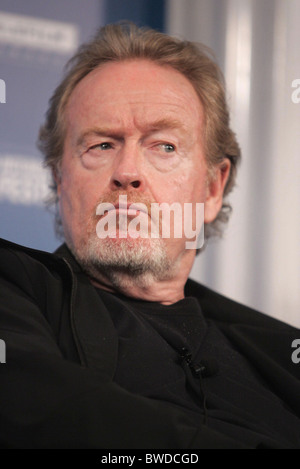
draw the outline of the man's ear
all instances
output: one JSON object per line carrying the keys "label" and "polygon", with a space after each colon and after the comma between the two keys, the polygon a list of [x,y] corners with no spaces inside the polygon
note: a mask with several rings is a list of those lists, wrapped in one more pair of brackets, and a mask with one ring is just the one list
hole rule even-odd
{"label": "man's ear", "polygon": [[229,176],[230,170],[230,161],[226,158],[222,163],[214,168],[213,174],[209,176],[209,180],[207,186],[204,214],[204,223],[209,223],[213,221],[217,216],[222,206],[224,189]]}

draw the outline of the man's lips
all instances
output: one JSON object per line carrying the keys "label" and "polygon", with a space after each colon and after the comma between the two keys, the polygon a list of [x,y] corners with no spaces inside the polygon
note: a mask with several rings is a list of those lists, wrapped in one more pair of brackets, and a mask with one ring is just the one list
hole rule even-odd
{"label": "man's lips", "polygon": [[127,215],[131,216],[135,216],[141,213],[148,215],[148,210],[146,205],[142,203],[117,203],[112,205],[115,207],[108,210],[109,211],[115,210],[122,213],[123,212],[127,213]]}

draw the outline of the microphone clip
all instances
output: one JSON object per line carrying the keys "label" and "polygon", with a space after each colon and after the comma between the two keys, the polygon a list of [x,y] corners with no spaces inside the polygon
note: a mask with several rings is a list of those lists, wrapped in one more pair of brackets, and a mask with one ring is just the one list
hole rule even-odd
{"label": "microphone clip", "polygon": [[201,364],[196,364],[192,362],[192,355],[190,351],[185,347],[183,347],[180,352],[180,359],[186,363],[190,369],[192,373],[195,378],[200,379],[202,375],[205,371],[206,370],[205,366],[200,363]]}
{"label": "microphone clip", "polygon": [[211,359],[207,360],[203,360],[199,363],[194,363],[193,360],[192,353],[185,347],[183,347],[180,352],[180,358],[181,362],[183,362],[188,366],[191,371],[193,376],[198,379],[208,377],[213,375],[218,372],[218,366],[215,360]]}

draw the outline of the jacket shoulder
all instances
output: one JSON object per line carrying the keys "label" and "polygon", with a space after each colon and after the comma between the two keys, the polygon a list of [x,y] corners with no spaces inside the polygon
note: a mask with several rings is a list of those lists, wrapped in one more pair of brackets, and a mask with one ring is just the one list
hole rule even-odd
{"label": "jacket shoulder", "polygon": [[292,330],[296,328],[284,322],[275,318],[227,297],[193,280],[189,279],[186,285],[185,291],[187,296],[193,296],[197,298],[200,304],[203,314],[208,318],[222,323],[235,324],[276,328],[281,329]]}
{"label": "jacket shoulder", "polygon": [[3,256],[6,252],[17,253],[23,253],[28,255],[32,257],[38,257],[38,256],[46,258],[50,258],[52,255],[52,253],[45,251],[35,249],[21,245],[5,239],[1,238],[0,239],[0,247],[1,253]]}
{"label": "jacket shoulder", "polygon": [[65,269],[66,266],[60,257],[52,253],[35,249],[20,245],[4,239],[0,239],[0,271],[1,277],[16,283],[24,284],[26,282],[25,278],[32,279],[41,280],[40,276],[45,272],[54,273]]}

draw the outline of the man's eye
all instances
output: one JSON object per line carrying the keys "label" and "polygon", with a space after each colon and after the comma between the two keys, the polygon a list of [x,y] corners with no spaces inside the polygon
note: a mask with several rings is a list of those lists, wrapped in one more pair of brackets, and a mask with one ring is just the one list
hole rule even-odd
{"label": "man's eye", "polygon": [[91,148],[90,146],[91,151],[92,149],[96,149],[99,148],[101,150],[107,150],[112,148],[112,145],[108,142],[102,142],[102,143],[94,145]]}
{"label": "man's eye", "polygon": [[171,153],[175,151],[175,146],[171,144],[167,143],[163,143],[159,145],[161,146],[159,147],[163,148],[163,150],[167,153]]}

